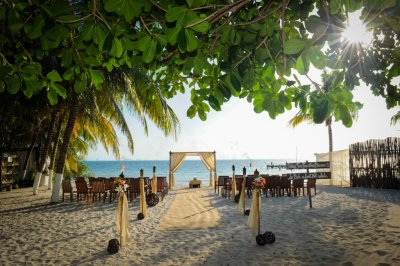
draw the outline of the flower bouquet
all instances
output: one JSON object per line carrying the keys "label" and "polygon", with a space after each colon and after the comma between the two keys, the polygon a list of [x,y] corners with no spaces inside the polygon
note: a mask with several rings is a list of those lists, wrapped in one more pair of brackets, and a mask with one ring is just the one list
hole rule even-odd
{"label": "flower bouquet", "polygon": [[117,178],[114,183],[114,189],[118,192],[126,192],[126,190],[128,187],[127,183],[126,183],[125,179],[121,178]]}
{"label": "flower bouquet", "polygon": [[266,183],[266,179],[262,177],[259,177],[255,178],[252,184],[253,185],[253,189],[261,189],[265,187]]}

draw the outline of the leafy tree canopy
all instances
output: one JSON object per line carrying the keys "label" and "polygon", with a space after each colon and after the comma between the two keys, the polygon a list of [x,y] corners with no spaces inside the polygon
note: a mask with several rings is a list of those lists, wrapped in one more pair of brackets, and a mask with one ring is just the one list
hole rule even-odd
{"label": "leafy tree canopy", "polygon": [[[81,93],[88,89],[101,89],[107,72],[122,68],[140,68],[150,75],[166,97],[171,97],[185,90],[184,84],[191,88],[191,107],[186,111],[189,117],[199,116],[203,121],[211,108],[218,111],[232,96],[244,98],[253,103],[255,112],[266,112],[273,118],[296,105],[305,112],[311,107],[314,122],[323,122],[331,113],[326,94],[315,92],[311,98],[309,90],[319,86],[302,85],[295,79],[294,70],[306,76],[312,64],[316,69],[330,69],[336,71],[343,86],[334,85],[340,89],[330,90],[329,97],[339,103],[343,100],[348,105],[352,103],[351,90],[362,80],[369,86],[374,94],[384,97],[388,108],[398,107],[400,100],[399,84],[394,84],[394,79],[400,75],[400,37],[400,0],[314,0],[292,1],[288,0],[270,1],[239,0],[235,1],[211,0],[95,0],[89,1],[69,0],[3,0],[0,4],[0,92],[12,94],[23,93],[28,99],[45,90],[49,103],[54,105],[76,93]],[[374,35],[374,41],[367,47],[342,43],[340,35],[346,26],[346,13],[362,9],[362,19]],[[349,108],[339,108],[334,117],[347,125],[352,125]]]}

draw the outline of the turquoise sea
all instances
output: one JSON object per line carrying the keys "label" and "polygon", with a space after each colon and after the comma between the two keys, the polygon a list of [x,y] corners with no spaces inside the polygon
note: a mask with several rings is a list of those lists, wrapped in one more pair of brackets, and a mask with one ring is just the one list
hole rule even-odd
{"label": "turquoise sea", "polygon": [[[117,177],[121,172],[121,166],[125,167],[124,177],[139,177],[140,168],[144,170],[144,176],[151,177],[153,166],[156,166],[156,172],[157,176],[166,176],[168,181],[169,164],[169,160],[131,160],[127,161],[85,161],[85,163],[89,168],[91,175],[98,177]],[[280,174],[288,172],[286,169],[267,169],[267,165],[274,164],[284,164],[287,162],[295,162],[295,160],[270,160],[266,159],[258,160],[217,160],[217,175],[232,175],[232,165],[235,165],[235,174],[242,174],[242,168],[246,166],[247,174],[253,173],[257,169],[262,174]],[[203,182],[203,184],[209,184],[209,172],[201,160],[185,160],[175,174],[175,184],[187,185],[189,180],[195,177]]]}

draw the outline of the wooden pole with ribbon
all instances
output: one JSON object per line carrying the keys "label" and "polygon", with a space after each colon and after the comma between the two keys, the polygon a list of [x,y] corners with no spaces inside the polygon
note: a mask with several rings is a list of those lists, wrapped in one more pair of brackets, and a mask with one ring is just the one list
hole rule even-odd
{"label": "wooden pole with ribbon", "polygon": [[236,184],[235,171],[235,167],[236,166],[232,165],[232,169],[233,173],[232,178],[232,186],[231,186],[232,188],[233,200],[235,200],[236,192]]}

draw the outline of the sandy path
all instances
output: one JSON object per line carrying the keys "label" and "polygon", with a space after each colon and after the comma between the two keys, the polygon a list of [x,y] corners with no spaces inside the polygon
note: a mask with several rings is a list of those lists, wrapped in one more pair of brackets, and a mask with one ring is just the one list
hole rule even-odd
{"label": "sandy path", "polygon": [[[116,203],[107,203],[66,202],[53,205],[49,204],[50,192],[42,189],[38,196],[32,196],[32,188],[0,193],[0,265],[251,265],[400,265],[400,190],[378,190],[358,188],[340,188],[319,186],[313,200],[313,209],[308,208],[308,197],[262,198],[261,231],[272,230],[276,236],[276,241],[273,245],[257,246],[250,230],[246,225],[247,218],[236,211],[236,203],[215,194],[213,189],[206,188],[212,204],[218,211],[221,226],[207,229],[168,231],[159,230],[160,222],[170,209],[179,190],[171,190],[164,200],[156,206],[149,209],[148,218],[137,221],[138,201],[129,204],[129,220],[133,241],[116,255],[109,255],[106,251],[108,240],[112,238],[118,238],[115,223]],[[251,201],[247,199],[246,204],[250,208]]]}
{"label": "sandy path", "polygon": [[175,198],[170,208],[161,221],[159,226],[160,230],[184,230],[203,229],[217,227],[220,219],[218,211],[211,203],[207,190],[203,188],[199,189],[192,189],[186,188],[177,190]]}

